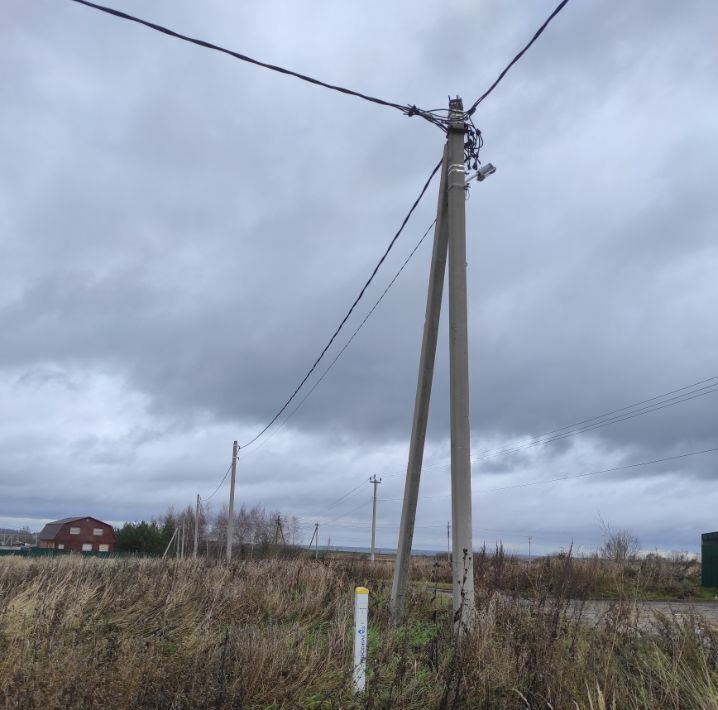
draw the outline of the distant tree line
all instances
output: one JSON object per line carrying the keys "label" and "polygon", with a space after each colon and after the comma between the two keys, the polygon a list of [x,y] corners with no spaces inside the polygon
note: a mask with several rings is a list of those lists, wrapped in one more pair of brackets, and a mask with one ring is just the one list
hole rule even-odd
{"label": "distant tree line", "polygon": [[[217,555],[226,548],[228,512],[226,505],[216,513],[201,506],[199,520],[195,522],[195,511],[190,507],[178,512],[171,508],[158,518],[149,521],[127,522],[118,531],[117,551],[145,555],[159,556],[167,552],[168,556],[192,556],[196,524],[198,533],[198,554],[203,555]],[[236,511],[233,532],[233,546],[240,552],[265,552],[274,546],[292,546],[302,544],[298,518],[275,511],[269,511],[259,504],[249,508],[242,506]]]}

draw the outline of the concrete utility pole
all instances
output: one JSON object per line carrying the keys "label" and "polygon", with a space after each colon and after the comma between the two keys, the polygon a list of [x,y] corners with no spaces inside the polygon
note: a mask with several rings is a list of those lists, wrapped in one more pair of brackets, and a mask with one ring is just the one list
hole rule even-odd
{"label": "concrete utility pole", "polygon": [[464,166],[464,148],[465,126],[462,99],[457,98],[449,102],[450,121],[447,145],[447,193],[449,240],[449,324],[450,380],[451,462],[453,540],[453,612],[460,612],[458,622],[459,628],[473,628],[475,617],[475,604],[473,570],[469,395],[467,288],[466,267],[465,198],[466,172]]}
{"label": "concrete utility pole", "polygon": [[408,572],[414,529],[432,385],[447,256],[448,232],[446,217],[446,191],[447,151],[445,147],[441,175],[426,307],[413,419],[399,536],[392,587],[390,606],[393,621],[398,621],[403,608],[408,579]]}
{"label": "concrete utility pole", "polygon": [[196,504],[194,526],[194,541],[193,558],[197,558],[198,553],[199,535],[200,506],[200,496],[201,495],[197,494],[196,499]]}
{"label": "concrete utility pole", "polygon": [[381,478],[377,479],[375,474],[374,476],[368,480],[373,484],[373,498],[372,519],[371,542],[371,562],[375,562],[375,539],[376,517],[377,490],[377,486],[382,482]]}
{"label": "concrete utility pole", "polygon": [[308,546],[308,550],[311,550],[313,544],[315,544],[315,559],[319,558],[318,557],[318,551],[319,529],[319,524],[320,523],[316,522],[313,534]]}
{"label": "concrete utility pole", "polygon": [[163,554],[162,559],[166,558],[168,552],[177,534],[177,529],[176,526],[171,537]]}
{"label": "concrete utility pole", "polygon": [[466,172],[464,162],[465,116],[462,100],[458,98],[449,101],[449,126],[440,187],[425,319],[401,522],[391,598],[391,612],[395,622],[400,618],[406,590],[431,391],[443,287],[448,251],[449,293],[450,406],[451,430],[452,547],[453,605],[459,631],[473,628],[475,618],[472,539],[468,348],[465,215]]}
{"label": "concrete utility pole", "polygon": [[233,443],[233,449],[231,467],[231,473],[230,494],[227,527],[227,547],[226,554],[228,563],[231,562],[232,554],[234,519],[234,507],[235,487],[236,473],[237,453],[239,449],[238,443],[235,439]]}
{"label": "concrete utility pole", "polygon": [[530,535],[528,538],[528,553],[529,561],[531,558],[531,546],[532,538]]}

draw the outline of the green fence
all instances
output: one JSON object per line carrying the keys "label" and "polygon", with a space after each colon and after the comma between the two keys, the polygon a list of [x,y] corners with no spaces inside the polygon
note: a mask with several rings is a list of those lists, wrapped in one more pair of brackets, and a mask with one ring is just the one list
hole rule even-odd
{"label": "green fence", "polygon": [[124,552],[104,552],[92,551],[82,552],[62,550],[47,548],[25,547],[27,548],[9,549],[0,550],[0,557],[5,556],[30,557],[34,558],[73,555],[79,555],[85,557],[111,558],[124,557],[159,557],[159,555],[151,554],[143,554]]}
{"label": "green fence", "polygon": [[33,557],[50,557],[55,555],[56,551],[52,549],[28,547],[12,549],[6,549],[0,550],[0,556],[10,556]]}
{"label": "green fence", "polygon": [[701,559],[702,565],[702,579],[701,583],[703,587],[718,587],[718,532],[706,533],[702,535],[702,555]]}

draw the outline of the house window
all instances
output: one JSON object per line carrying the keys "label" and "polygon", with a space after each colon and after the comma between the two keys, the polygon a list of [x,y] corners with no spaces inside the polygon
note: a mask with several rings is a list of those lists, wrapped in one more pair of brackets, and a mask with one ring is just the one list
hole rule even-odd
{"label": "house window", "polygon": [[65,547],[63,543],[59,543],[56,548],[61,550]]}
{"label": "house window", "polygon": [[92,551],[92,544],[90,543],[83,543],[82,548],[82,550],[83,552]]}
{"label": "house window", "polygon": [[99,547],[99,552],[109,552],[109,545],[107,544],[100,544]]}
{"label": "house window", "polygon": [[70,531],[69,531],[71,535],[79,535],[80,533],[80,528],[78,527],[70,527]]}
{"label": "house window", "polygon": [[103,529],[101,528],[94,528],[93,531],[93,535],[96,536],[101,536],[103,533]]}

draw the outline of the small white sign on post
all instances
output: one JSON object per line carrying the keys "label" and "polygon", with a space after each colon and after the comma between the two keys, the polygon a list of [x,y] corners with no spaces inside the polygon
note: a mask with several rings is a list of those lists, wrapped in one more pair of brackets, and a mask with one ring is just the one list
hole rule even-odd
{"label": "small white sign on post", "polygon": [[355,627],[354,644],[354,662],[352,682],[355,693],[363,692],[366,684],[366,666],[367,644],[368,616],[368,600],[369,590],[364,587],[355,587],[355,600],[354,623]]}

